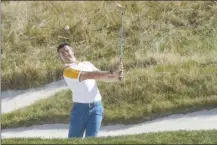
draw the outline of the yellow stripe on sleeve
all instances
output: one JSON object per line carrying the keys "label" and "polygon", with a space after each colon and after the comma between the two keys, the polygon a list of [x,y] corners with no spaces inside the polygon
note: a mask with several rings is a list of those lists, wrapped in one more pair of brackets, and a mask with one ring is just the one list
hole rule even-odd
{"label": "yellow stripe on sleeve", "polygon": [[64,72],[64,74],[62,74],[66,77],[73,78],[74,79],[78,79],[79,75],[79,74],[81,71],[70,68],[69,69],[65,69]]}

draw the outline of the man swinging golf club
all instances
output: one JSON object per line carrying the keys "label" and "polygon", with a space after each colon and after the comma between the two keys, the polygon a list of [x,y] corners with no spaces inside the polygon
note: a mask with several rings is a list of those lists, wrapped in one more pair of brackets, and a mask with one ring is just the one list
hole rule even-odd
{"label": "man swinging golf club", "polygon": [[85,131],[85,137],[97,136],[97,134],[99,131],[104,114],[104,110],[101,101],[101,95],[99,90],[96,84],[96,80],[104,81],[109,82],[113,82],[122,80],[124,74],[122,61],[120,61],[118,70],[112,71],[101,71],[94,66],[91,62],[87,61],[81,62],[77,61],[76,57],[75,57],[73,48],[67,43],[62,43],[57,47],[57,51],[62,61],[65,65],[65,70],[64,68],[63,75],[65,80],[68,86],[72,91],[73,95],[73,107],[71,113],[69,127],[68,138],[77,137],[83,137]]}

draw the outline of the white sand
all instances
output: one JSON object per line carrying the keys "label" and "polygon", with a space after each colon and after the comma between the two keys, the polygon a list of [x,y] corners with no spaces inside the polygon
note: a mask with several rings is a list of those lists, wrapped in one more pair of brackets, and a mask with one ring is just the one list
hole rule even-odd
{"label": "white sand", "polygon": [[[192,113],[176,115],[170,115],[170,116],[143,123],[132,125],[123,125],[119,124],[115,125],[103,126],[102,127],[99,133],[99,137],[112,136],[126,135],[152,132],[165,131],[188,130],[202,130],[217,129],[217,109],[211,109],[213,110],[208,110],[200,111]],[[27,138],[31,137],[36,138],[36,137],[43,138],[67,138],[68,128],[68,124],[43,124],[45,125],[40,125],[28,127],[24,127],[13,129],[6,129],[2,130],[2,138],[12,138],[12,137],[16,138],[22,137]]]}
{"label": "white sand", "polygon": [[60,80],[60,81],[49,83],[51,84],[46,85],[43,87],[36,88],[25,90],[12,90],[1,92],[1,113],[7,113],[15,110],[21,108],[26,107],[32,104],[36,101],[38,100],[47,98],[53,95],[59,91],[63,89],[66,89],[67,87],[64,80]]}
{"label": "white sand", "polygon": [[[103,126],[99,132],[99,136],[113,136],[135,134],[163,131],[188,130],[202,130],[217,129],[217,109],[208,110],[200,111],[192,113],[175,115],[170,115],[170,116],[143,123],[132,125],[123,125],[119,124],[115,125]],[[67,88],[65,83],[62,79],[61,81],[51,83],[43,87],[34,89],[26,90],[11,91],[1,92],[2,104],[1,103],[2,109],[2,113],[6,113],[14,110],[28,106],[35,102],[37,100],[43,99],[48,97],[63,89]],[[54,138],[66,138],[68,131],[68,124],[45,124],[36,126],[26,127],[11,129],[4,129],[1,134],[3,139],[4,138],[18,137],[22,137],[29,138],[27,137]]]}

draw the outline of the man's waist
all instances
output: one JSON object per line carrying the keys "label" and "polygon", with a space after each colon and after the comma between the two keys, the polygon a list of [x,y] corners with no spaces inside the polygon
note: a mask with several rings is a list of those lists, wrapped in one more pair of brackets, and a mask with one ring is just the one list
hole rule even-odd
{"label": "man's waist", "polygon": [[80,102],[73,102],[73,105],[80,106],[88,106],[88,107],[100,105],[102,104],[101,100],[99,101],[92,102],[86,103],[81,102],[83,103]]}

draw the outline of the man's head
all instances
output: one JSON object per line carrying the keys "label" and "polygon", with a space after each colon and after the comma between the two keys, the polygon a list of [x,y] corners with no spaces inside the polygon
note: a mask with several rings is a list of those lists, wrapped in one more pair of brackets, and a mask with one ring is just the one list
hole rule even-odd
{"label": "man's head", "polygon": [[74,51],[71,46],[67,43],[62,43],[57,47],[57,51],[59,55],[59,56],[64,63],[70,63],[74,61],[76,61],[76,59],[74,55]]}

